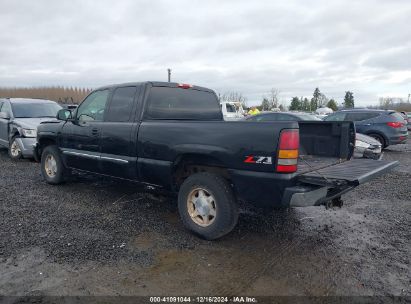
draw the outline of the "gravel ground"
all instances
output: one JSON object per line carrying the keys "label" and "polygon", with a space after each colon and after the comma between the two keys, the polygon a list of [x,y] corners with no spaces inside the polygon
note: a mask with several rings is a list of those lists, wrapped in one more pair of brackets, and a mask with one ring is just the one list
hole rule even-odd
{"label": "gravel ground", "polygon": [[0,283],[0,295],[246,295],[310,295],[314,296],[333,295],[411,295],[410,257],[411,253],[410,217],[411,213],[411,143],[387,148],[384,159],[400,160],[400,165],[392,173],[361,186],[344,196],[344,208],[327,209],[323,207],[297,208],[269,213],[245,208],[233,233],[218,241],[210,242],[198,239],[183,228],[178,217],[175,200],[145,192],[134,185],[93,176],[77,175],[64,185],[51,187],[42,180],[38,164],[28,160],[13,162],[9,160],[5,150],[0,150]]}

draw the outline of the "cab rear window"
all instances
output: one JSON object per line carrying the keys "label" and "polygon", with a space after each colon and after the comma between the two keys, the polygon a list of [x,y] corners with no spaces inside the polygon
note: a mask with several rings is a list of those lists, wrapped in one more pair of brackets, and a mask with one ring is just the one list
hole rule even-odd
{"label": "cab rear window", "polygon": [[211,92],[192,89],[187,89],[168,87],[153,87],[148,98],[148,104],[146,109],[145,118],[152,119],[173,119],[196,120],[222,120],[222,115],[220,109],[219,103],[215,94]]}

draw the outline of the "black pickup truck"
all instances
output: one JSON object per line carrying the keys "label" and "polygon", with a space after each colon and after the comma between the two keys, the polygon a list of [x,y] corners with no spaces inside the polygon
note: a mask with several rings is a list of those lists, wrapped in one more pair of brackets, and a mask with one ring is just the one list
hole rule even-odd
{"label": "black pickup truck", "polygon": [[75,111],[64,109],[57,114],[58,121],[42,123],[38,128],[36,155],[41,158],[42,175],[49,184],[63,183],[66,174],[73,169],[80,170],[133,181],[178,194],[178,207],[184,226],[206,239],[216,239],[228,233],[235,227],[238,217],[237,201],[245,201],[264,207],[284,207],[320,205],[341,202],[340,198],[343,193],[390,170],[397,163],[364,159],[351,160],[355,142],[355,128],[353,122],[296,122],[292,121],[272,122],[224,121],[216,94],[211,89],[185,84],[158,82],[144,82],[107,86],[92,91]]}

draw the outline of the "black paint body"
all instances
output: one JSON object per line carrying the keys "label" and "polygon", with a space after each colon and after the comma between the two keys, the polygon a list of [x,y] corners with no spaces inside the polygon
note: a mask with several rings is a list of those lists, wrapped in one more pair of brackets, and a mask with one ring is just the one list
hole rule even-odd
{"label": "black paint body", "polygon": [[[50,143],[55,143],[62,152],[64,164],[68,167],[135,181],[160,187],[172,191],[177,191],[174,174],[182,161],[189,161],[198,165],[226,170],[233,185],[237,198],[257,204],[271,207],[285,205],[282,199],[285,188],[295,186],[298,182],[298,173],[275,173],[280,131],[286,129],[300,129],[300,141],[305,153],[319,156],[349,159],[352,155],[355,138],[355,130],[352,122],[307,122],[299,123],[294,121],[272,122],[224,121],[214,92],[208,89],[199,87],[181,88],[176,83],[144,82],[105,87],[97,90],[110,90],[109,105],[114,90],[119,87],[135,86],[137,89],[129,121],[123,122],[107,122],[107,121],[79,123],[75,118],[64,121],[44,123],[38,127],[38,145],[37,153],[41,153],[42,147]],[[148,105],[149,95],[153,87],[170,87],[174,90],[191,90],[194,95],[198,92],[210,92],[215,98],[215,116],[210,118],[210,112],[206,119],[158,119],[146,118],[145,112]],[[251,155],[272,157],[272,164],[252,164],[244,162],[245,158]]]}

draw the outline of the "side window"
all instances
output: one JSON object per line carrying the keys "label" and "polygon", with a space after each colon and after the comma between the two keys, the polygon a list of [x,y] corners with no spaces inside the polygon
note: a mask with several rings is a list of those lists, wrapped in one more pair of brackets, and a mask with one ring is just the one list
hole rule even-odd
{"label": "side window", "polygon": [[11,107],[9,103],[7,102],[3,102],[2,107],[1,105],[0,110],[1,112],[5,112],[7,113],[11,116],[12,114]]}
{"label": "side window", "polygon": [[234,105],[230,104],[227,103],[226,105],[226,109],[228,113],[236,113],[236,110]]}
{"label": "side window", "polygon": [[82,103],[79,107],[77,111],[77,118],[80,122],[89,121],[102,121],[104,116],[105,109],[108,97],[109,90],[103,90],[99,91],[96,91],[90,94]]}
{"label": "side window", "polygon": [[379,114],[377,113],[348,113],[346,119],[346,120],[353,121],[361,121],[373,118],[379,116]]}
{"label": "side window", "polygon": [[122,87],[116,89],[111,100],[107,114],[105,120],[111,122],[127,122],[130,120],[131,112],[133,105],[134,98],[136,91],[136,87]]}
{"label": "side window", "polygon": [[339,113],[335,113],[327,116],[328,117],[325,117],[324,121],[344,121],[346,116],[346,113],[340,112]]}

